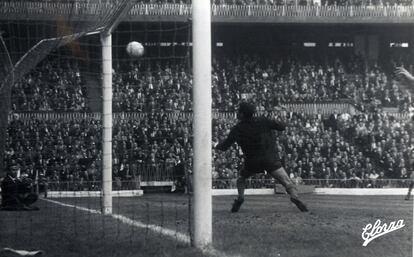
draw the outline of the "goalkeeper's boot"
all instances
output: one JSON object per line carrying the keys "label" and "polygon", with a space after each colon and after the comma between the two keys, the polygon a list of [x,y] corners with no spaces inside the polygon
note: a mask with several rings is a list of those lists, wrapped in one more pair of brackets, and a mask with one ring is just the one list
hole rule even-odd
{"label": "goalkeeper's boot", "polygon": [[301,212],[308,212],[308,208],[307,207],[303,202],[296,198],[292,198],[290,199],[292,203],[294,203]]}
{"label": "goalkeeper's boot", "polygon": [[407,194],[405,198],[405,200],[410,200],[410,194]]}
{"label": "goalkeeper's boot", "polygon": [[240,208],[244,201],[244,199],[235,199],[232,206],[231,211],[232,213],[237,212],[238,212]]}

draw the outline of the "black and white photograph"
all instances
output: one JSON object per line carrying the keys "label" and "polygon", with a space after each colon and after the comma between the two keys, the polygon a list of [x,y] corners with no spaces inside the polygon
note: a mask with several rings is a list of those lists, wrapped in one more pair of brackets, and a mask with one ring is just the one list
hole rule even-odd
{"label": "black and white photograph", "polygon": [[49,257],[413,257],[414,175],[414,0],[0,0],[0,257],[36,256]]}

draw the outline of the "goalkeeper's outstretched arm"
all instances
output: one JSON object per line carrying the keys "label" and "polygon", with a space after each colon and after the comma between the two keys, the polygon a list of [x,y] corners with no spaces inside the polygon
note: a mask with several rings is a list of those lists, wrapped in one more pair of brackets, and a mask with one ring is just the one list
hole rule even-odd
{"label": "goalkeeper's outstretched arm", "polygon": [[236,138],[235,133],[236,135],[235,128],[233,128],[230,132],[226,139],[222,142],[216,145],[215,148],[216,149],[222,151],[224,151],[228,149],[232,144],[236,142]]}

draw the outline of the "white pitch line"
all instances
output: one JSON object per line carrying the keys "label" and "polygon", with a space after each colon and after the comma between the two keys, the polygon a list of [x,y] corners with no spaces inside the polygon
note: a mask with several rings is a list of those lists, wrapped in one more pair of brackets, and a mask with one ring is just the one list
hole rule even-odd
{"label": "white pitch line", "polygon": [[[156,225],[150,224],[146,224],[136,220],[131,219],[122,215],[116,214],[111,214],[109,216],[126,224],[140,228],[148,229],[154,232],[159,233],[165,236],[170,237],[184,243],[190,244],[190,237],[184,234],[173,230]],[[66,207],[73,208],[83,211],[95,214],[102,214],[102,211],[87,208],[70,204],[63,203],[58,201],[47,199],[42,199],[42,200],[62,206]],[[201,251],[205,254],[215,257],[242,257],[239,255],[229,255],[216,249],[212,247],[210,247]]]}
{"label": "white pitch line", "polygon": [[[190,237],[182,233],[155,225],[149,224],[145,224],[139,221],[133,220],[129,218],[119,214],[112,214],[108,216],[110,216],[115,219],[120,221],[128,225],[134,226],[140,228],[149,229],[153,231],[169,237],[172,237],[183,243],[190,243]],[[43,200],[59,205],[63,206],[77,209],[83,211],[96,214],[102,214],[102,212],[97,210],[87,208],[69,204],[63,203],[56,201],[48,199],[43,199]]]}
{"label": "white pitch line", "polygon": [[73,205],[69,204],[67,204],[60,202],[48,199],[42,199],[42,200],[49,202],[66,207],[74,208],[80,210],[88,212],[95,214],[101,214],[101,211],[96,210],[83,207]]}
{"label": "white pitch line", "polygon": [[190,237],[182,233],[169,229],[160,227],[160,226],[149,224],[145,224],[139,221],[133,220],[122,215],[116,214],[111,214],[112,217],[128,225],[137,226],[135,227],[143,228],[147,228],[153,231],[169,237],[172,237],[177,240],[184,243],[190,244]]}

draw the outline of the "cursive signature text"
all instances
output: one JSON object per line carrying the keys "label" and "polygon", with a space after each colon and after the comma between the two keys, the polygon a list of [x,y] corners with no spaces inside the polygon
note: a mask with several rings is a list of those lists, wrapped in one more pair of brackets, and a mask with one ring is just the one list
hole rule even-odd
{"label": "cursive signature text", "polygon": [[399,229],[405,226],[404,221],[404,220],[393,221],[388,225],[385,223],[381,224],[381,221],[378,219],[373,225],[369,223],[363,228],[362,237],[364,240],[363,247],[367,246],[371,241],[381,236],[391,232]]}

